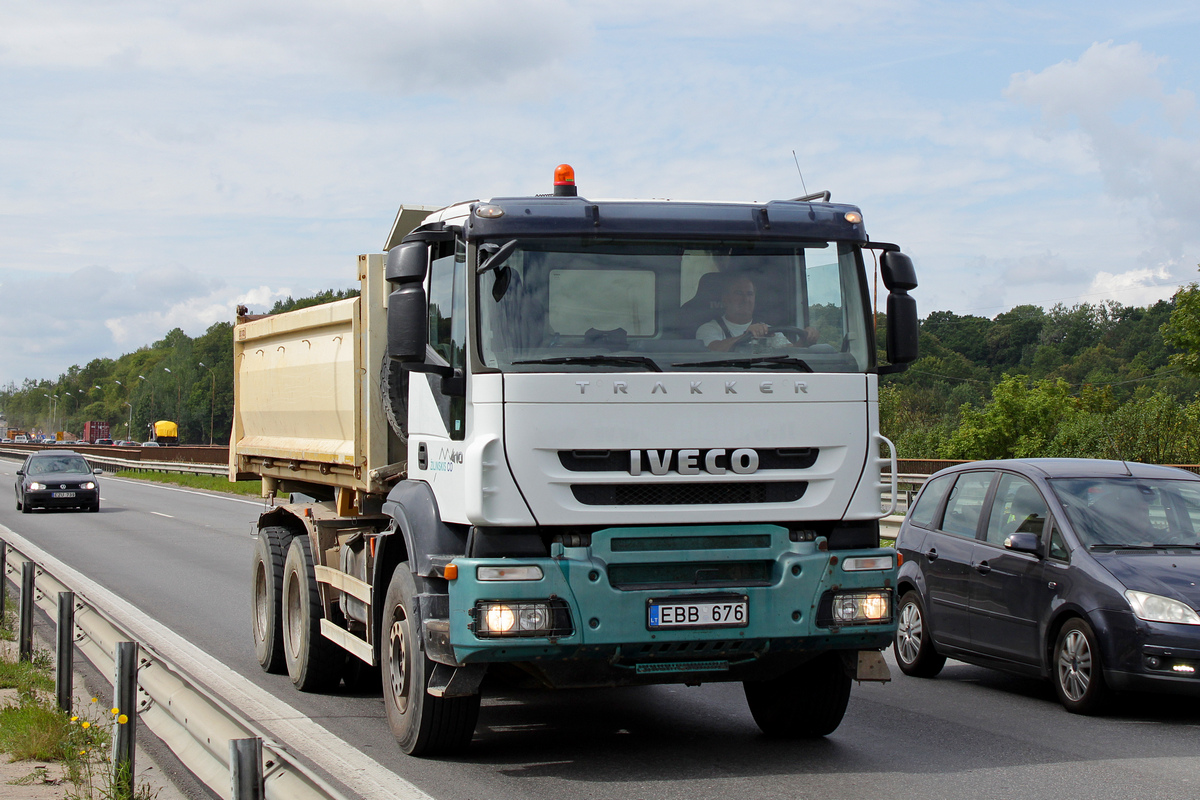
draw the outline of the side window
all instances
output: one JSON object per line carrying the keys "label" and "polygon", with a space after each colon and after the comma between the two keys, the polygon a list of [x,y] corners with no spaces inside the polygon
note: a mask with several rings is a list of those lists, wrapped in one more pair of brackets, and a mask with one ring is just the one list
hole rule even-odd
{"label": "side window", "polygon": [[1048,514],[1047,504],[1034,485],[1023,477],[1007,473],[1001,473],[987,527],[986,538],[989,543],[1002,547],[1006,538],[1014,532],[1024,532],[1042,535]]}
{"label": "side window", "polygon": [[983,507],[994,473],[990,471],[984,472],[968,472],[960,474],[949,496],[941,528],[944,532],[974,539]]}
{"label": "side window", "polygon": [[1069,561],[1069,552],[1058,526],[1051,522],[1048,552],[1048,557],[1057,560],[1067,562]]}
{"label": "side window", "polygon": [[[440,361],[454,369],[459,377],[464,373],[466,357],[466,290],[465,247],[460,241],[439,246],[431,262],[429,292],[429,344]],[[447,394],[442,392],[442,378],[431,373],[426,375],[451,439],[462,440],[465,436],[465,398],[461,393]]]}
{"label": "side window", "polygon": [[946,475],[934,479],[926,483],[915,504],[909,513],[909,518],[912,524],[926,529],[936,527],[935,516],[942,500],[954,479],[954,475]]}

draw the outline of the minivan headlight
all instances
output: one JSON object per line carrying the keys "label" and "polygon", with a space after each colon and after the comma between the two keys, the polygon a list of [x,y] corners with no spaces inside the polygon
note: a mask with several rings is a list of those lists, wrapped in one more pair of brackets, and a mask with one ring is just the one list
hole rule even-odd
{"label": "minivan headlight", "polygon": [[1183,603],[1173,599],[1154,594],[1130,590],[1126,590],[1124,594],[1137,617],[1146,621],[1161,622],[1195,625],[1200,625],[1200,617],[1195,610]]}

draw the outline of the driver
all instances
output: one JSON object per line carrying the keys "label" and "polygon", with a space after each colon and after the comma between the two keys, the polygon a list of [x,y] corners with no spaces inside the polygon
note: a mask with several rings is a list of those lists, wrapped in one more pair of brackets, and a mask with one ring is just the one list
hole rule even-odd
{"label": "driver", "polygon": [[[747,275],[737,275],[727,283],[721,297],[723,315],[699,326],[695,334],[711,351],[728,352],[743,343],[758,340],[758,344],[772,348],[788,347],[791,343],[781,332],[770,333],[767,323],[754,321],[755,298],[755,285]],[[812,329],[805,329],[805,338],[810,341],[816,338]]]}

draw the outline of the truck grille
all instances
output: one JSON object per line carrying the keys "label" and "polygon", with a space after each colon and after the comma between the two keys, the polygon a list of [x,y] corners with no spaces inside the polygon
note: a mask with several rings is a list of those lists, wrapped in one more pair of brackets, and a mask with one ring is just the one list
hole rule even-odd
{"label": "truck grille", "polygon": [[803,496],[807,487],[807,482],[793,481],[792,482],[666,483],[606,484],[573,484],[570,489],[576,500],[583,504],[592,506],[687,505],[744,504],[794,502]]}
{"label": "truck grille", "polygon": [[[629,450],[564,450],[558,452],[560,463],[566,469],[573,472],[629,472],[631,459]],[[756,448],[759,459],[758,470],[797,470],[808,469],[814,464],[819,453],[819,448]],[[671,455],[669,470],[677,470],[678,449]],[[703,459],[708,450],[699,450],[699,461],[703,464]],[[734,448],[728,448],[726,452],[732,452]]]}
{"label": "truck grille", "polygon": [[739,562],[702,562],[623,564],[608,564],[608,578],[614,588],[625,590],[648,588],[671,588],[770,585],[774,561],[744,561]]}

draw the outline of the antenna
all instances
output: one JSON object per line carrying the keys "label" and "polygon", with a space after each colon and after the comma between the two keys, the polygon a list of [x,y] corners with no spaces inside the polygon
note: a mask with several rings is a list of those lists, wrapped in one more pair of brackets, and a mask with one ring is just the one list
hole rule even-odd
{"label": "antenna", "polygon": [[796,164],[797,170],[799,174],[802,185],[802,188],[806,196],[809,194],[807,190],[803,176],[802,171],[799,164],[795,149],[792,150],[794,160]]}

